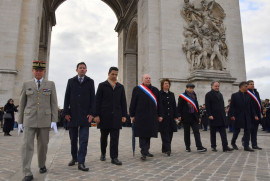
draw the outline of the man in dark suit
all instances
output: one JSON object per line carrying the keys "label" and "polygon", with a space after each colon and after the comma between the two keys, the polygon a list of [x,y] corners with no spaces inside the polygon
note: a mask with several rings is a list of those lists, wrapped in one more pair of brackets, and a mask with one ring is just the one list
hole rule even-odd
{"label": "man in dark suit", "polygon": [[239,85],[239,92],[232,94],[231,99],[230,109],[229,112],[230,117],[233,122],[234,132],[233,131],[233,136],[231,142],[232,147],[236,150],[238,150],[238,146],[236,145],[236,141],[240,132],[240,128],[244,128],[244,135],[242,139],[243,147],[244,145],[244,150],[247,151],[253,152],[254,150],[249,147],[250,135],[251,123],[252,119],[259,120],[258,115],[257,117],[255,111],[252,106],[252,101],[253,101],[251,97],[247,92],[248,88],[247,82],[241,82]]}
{"label": "man in dark suit", "polygon": [[101,154],[100,161],[106,161],[106,151],[108,135],[110,134],[110,151],[111,163],[117,165],[123,165],[118,159],[118,154],[119,132],[122,127],[122,123],[126,122],[127,110],[126,98],[125,93],[124,86],[117,82],[118,71],[118,67],[110,67],[107,80],[99,84],[98,89],[96,95],[96,108],[95,121],[100,129],[101,135],[100,141],[101,147]]}
{"label": "man in dark suit", "polygon": [[158,122],[161,122],[163,118],[162,107],[159,91],[157,88],[151,85],[151,78],[149,74],[144,74],[142,80],[142,85],[137,86],[133,89],[131,101],[130,106],[130,110],[131,122],[134,123],[134,129],[135,137],[139,137],[139,141],[142,155],[141,158],[142,160],[146,160],[146,157],[154,157],[149,151],[150,147],[150,137],[157,137],[158,133]]}
{"label": "man in dark suit", "polygon": [[254,82],[253,80],[249,80],[248,82],[247,80],[248,86],[248,94],[252,97],[253,101],[253,103],[252,105],[256,113],[256,115],[259,119],[260,120],[255,120],[254,117],[252,118],[251,125],[251,140],[252,148],[254,149],[261,150],[263,149],[259,147],[257,143],[257,135],[258,127],[262,117],[262,109],[260,96],[258,91],[254,87]]}
{"label": "man in dark suit", "polygon": [[212,151],[216,152],[217,151],[216,146],[216,132],[218,131],[220,134],[222,142],[223,150],[225,152],[234,150],[232,148],[228,147],[228,144],[225,126],[226,124],[226,117],[223,95],[219,92],[220,83],[216,81],[215,81],[211,83],[211,91],[208,92],[205,97],[206,110],[210,125],[210,138]]}
{"label": "man in dark suit", "polygon": [[186,148],[186,152],[191,152],[190,145],[190,127],[191,127],[193,131],[197,149],[198,152],[205,152],[208,150],[202,146],[199,129],[199,123],[201,122],[197,97],[194,91],[195,85],[190,83],[186,84],[186,89],[184,93],[179,96],[178,103],[178,116],[180,117],[177,119],[183,123],[184,131],[184,137]]}
{"label": "man in dark suit", "polygon": [[[87,153],[87,149],[89,133],[89,126],[91,126],[91,122],[93,118],[95,106],[95,92],[94,81],[90,78],[85,75],[87,71],[86,63],[82,62],[77,64],[77,70],[78,75],[68,80],[65,96],[64,105],[64,111],[65,118],[68,122],[69,132],[71,143],[71,151],[72,159],[68,165],[71,166],[75,165],[76,162],[78,162],[78,169],[83,171],[87,171],[90,169],[85,167],[85,158]],[[79,138],[79,151],[78,148],[78,136]]]}

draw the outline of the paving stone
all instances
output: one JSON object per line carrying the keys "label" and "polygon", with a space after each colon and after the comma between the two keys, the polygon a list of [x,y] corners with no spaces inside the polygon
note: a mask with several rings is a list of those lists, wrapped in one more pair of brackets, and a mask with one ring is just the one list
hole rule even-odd
{"label": "paving stone", "polygon": [[[246,180],[270,181],[270,144],[270,135],[259,130],[258,141],[258,145],[264,149],[253,153],[246,153],[241,146],[239,139],[237,139],[240,150],[229,153],[222,152],[219,134],[217,138],[218,152],[209,151],[205,153],[197,153],[193,137],[191,136],[192,146],[191,144],[192,153],[185,152],[185,147],[183,139],[183,129],[174,134],[172,146],[172,155],[169,157],[161,153],[161,142],[160,137],[156,139],[151,139],[151,147],[150,152],[156,155],[152,158],[147,158],[146,162],[140,160],[140,152],[138,144],[138,140],[136,137],[136,144],[135,157],[132,156],[131,139],[131,128],[124,128],[121,130],[119,144],[119,160],[123,162],[123,166],[117,166],[110,163],[109,150],[107,147],[107,159],[104,163],[99,160],[100,154],[100,147],[99,142],[100,132],[95,128],[90,128],[90,132],[88,148],[88,152],[85,165],[90,168],[90,172],[83,172],[78,170],[77,165],[70,167],[67,165],[71,158],[70,151],[70,144],[68,131],[60,128],[58,135],[51,131],[47,162],[48,173],[42,175],[38,173],[36,151],[32,163],[32,169],[35,180],[58,181],[82,181],[87,180],[96,181],[119,180],[123,181],[128,180],[141,181],[139,180],[159,181],[163,180],[167,181],[174,180],[189,181],[193,180],[202,181],[219,181],[223,180],[227,181]],[[21,180],[22,176],[21,170],[21,155],[20,151],[22,139],[22,135],[18,136],[14,130],[11,137],[5,137],[0,132],[0,181],[5,181],[12,180],[16,181]],[[202,141],[204,146],[210,148],[209,131],[205,132],[201,132]],[[232,135],[228,133],[228,140],[230,141]],[[269,136],[260,136],[260,134],[266,134]]]}

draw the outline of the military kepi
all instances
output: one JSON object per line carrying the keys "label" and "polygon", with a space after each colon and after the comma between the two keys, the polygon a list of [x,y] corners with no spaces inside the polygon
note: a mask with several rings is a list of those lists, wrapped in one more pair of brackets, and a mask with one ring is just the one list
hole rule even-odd
{"label": "military kepi", "polygon": [[43,61],[36,60],[34,61],[33,62],[32,68],[35,69],[40,69],[45,70],[46,68],[46,63],[47,62]]}

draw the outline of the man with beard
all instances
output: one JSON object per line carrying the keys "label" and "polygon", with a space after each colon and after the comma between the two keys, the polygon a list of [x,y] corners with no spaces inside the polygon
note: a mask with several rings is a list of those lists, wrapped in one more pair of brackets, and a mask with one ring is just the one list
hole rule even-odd
{"label": "man with beard", "polygon": [[134,123],[134,129],[135,137],[139,137],[139,142],[141,150],[141,160],[146,160],[146,157],[154,157],[149,151],[150,147],[150,141],[151,137],[157,137],[158,133],[158,122],[161,122],[163,120],[162,115],[163,117],[162,110],[162,105],[160,101],[160,95],[159,90],[155,87],[151,85],[151,78],[149,74],[144,74],[142,80],[142,85],[137,86],[133,89],[131,101],[130,106],[130,110],[131,122]]}
{"label": "man with beard", "polygon": [[211,83],[211,91],[208,92],[205,97],[206,111],[209,119],[210,127],[210,138],[212,151],[217,152],[216,146],[216,134],[217,130],[220,134],[224,153],[225,152],[234,150],[232,148],[228,147],[228,144],[226,132],[226,117],[223,95],[219,92],[220,83],[216,81],[215,81]]}
{"label": "man with beard", "polygon": [[[70,140],[71,144],[71,151],[72,159],[67,166],[73,166],[78,161],[78,170],[85,171],[89,171],[89,168],[85,167],[85,159],[87,152],[88,141],[89,135],[89,127],[91,126],[91,122],[93,118],[95,106],[95,92],[94,81],[90,77],[86,76],[87,68],[86,64],[83,62],[77,63],[76,73],[77,71],[77,75],[72,78],[68,80],[65,96],[64,105],[64,111],[65,118],[68,123]],[[78,147],[78,137],[79,139],[79,150]]]}

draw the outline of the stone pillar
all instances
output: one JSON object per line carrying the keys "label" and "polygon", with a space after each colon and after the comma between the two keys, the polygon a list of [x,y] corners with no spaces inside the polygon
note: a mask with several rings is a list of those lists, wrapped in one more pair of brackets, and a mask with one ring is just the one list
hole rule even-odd
{"label": "stone pillar", "polygon": [[119,70],[118,75],[118,80],[122,85],[123,83],[125,87],[126,85],[124,83],[124,33],[125,29],[122,29],[118,34],[118,66]]}
{"label": "stone pillar", "polygon": [[138,85],[137,72],[137,53],[127,53],[126,55],[125,53],[124,71],[124,82],[126,95],[128,108],[129,108],[130,103],[131,99],[132,93],[133,88]]}
{"label": "stone pillar", "polygon": [[[12,1],[8,0],[1,0],[0,7],[0,37],[1,35],[0,42],[0,60],[1,64],[0,73],[0,107],[4,106],[9,98],[13,98],[13,94],[15,90],[14,88],[14,83],[18,73],[16,66],[17,53],[18,47],[20,27],[21,18],[20,18],[22,10],[23,0]],[[17,103],[19,102],[14,102]]]}
{"label": "stone pillar", "polygon": [[13,96],[16,97],[15,102],[18,103],[18,96],[20,93],[21,87],[23,82],[27,80],[32,79],[32,74],[30,73],[32,69],[32,61],[38,58],[39,48],[40,32],[41,22],[43,7],[43,0],[23,0],[22,3],[20,19],[20,24],[18,34],[17,50],[16,59],[16,69],[18,73],[14,82],[13,91],[14,89]]}
{"label": "stone pillar", "polygon": [[160,1],[154,0],[149,0],[145,1],[139,1],[138,4],[138,80],[140,84],[141,78],[143,74],[148,73],[152,76],[152,84],[155,86],[159,86],[159,80],[162,74],[161,67],[161,57],[160,34]]}

